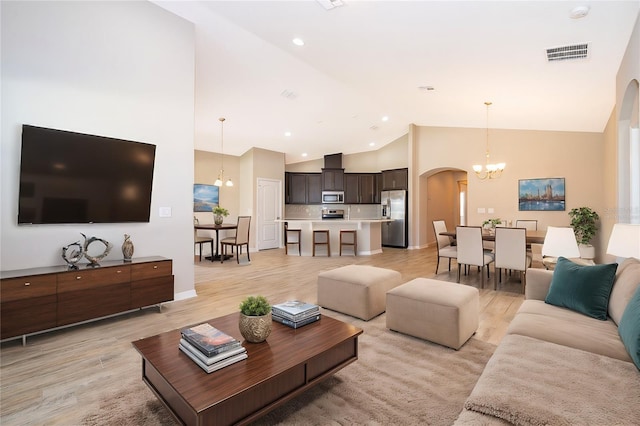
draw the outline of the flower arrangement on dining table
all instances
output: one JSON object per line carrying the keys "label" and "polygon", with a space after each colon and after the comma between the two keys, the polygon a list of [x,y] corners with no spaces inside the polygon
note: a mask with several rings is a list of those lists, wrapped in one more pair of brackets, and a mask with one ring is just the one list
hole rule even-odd
{"label": "flower arrangement on dining table", "polygon": [[212,209],[212,211],[214,215],[214,222],[216,225],[220,225],[223,223],[224,217],[228,216],[229,215],[229,211],[227,209],[220,206],[217,206]]}
{"label": "flower arrangement on dining table", "polygon": [[496,232],[495,231],[496,226],[502,224],[502,220],[499,218],[492,218],[485,220],[483,223],[483,228],[487,229],[490,233]]}

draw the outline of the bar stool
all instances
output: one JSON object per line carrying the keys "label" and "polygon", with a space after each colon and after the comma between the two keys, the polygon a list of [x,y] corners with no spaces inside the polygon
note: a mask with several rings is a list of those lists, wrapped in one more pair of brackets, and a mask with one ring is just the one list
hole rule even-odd
{"label": "bar stool", "polygon": [[[284,227],[285,233],[284,238],[285,236],[285,254],[288,254],[288,245],[297,245],[298,247],[299,254],[301,257],[301,229],[289,229],[286,221]],[[290,236],[295,236],[295,240],[291,241]]]}
{"label": "bar stool", "polygon": [[[330,246],[330,237],[329,230],[313,230],[313,241],[312,256],[315,256],[316,249],[316,245],[326,245],[327,247],[327,256],[331,257]],[[325,237],[325,241],[320,241],[317,237],[317,236],[321,236],[319,235],[324,235]]]}
{"label": "bar stool", "polygon": [[[343,246],[353,246],[353,253],[355,257],[357,254],[357,230],[340,230],[340,248],[339,253],[342,257],[342,250]],[[346,241],[343,237],[345,235],[351,235],[351,242]]]}

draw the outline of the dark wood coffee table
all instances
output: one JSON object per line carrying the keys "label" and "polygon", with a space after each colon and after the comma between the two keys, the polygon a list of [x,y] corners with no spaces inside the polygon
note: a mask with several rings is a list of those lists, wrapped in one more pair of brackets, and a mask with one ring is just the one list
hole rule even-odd
{"label": "dark wood coffee table", "polygon": [[[142,379],[180,422],[189,425],[212,425],[245,424],[251,422],[343,368],[358,359],[358,337],[363,331],[358,328],[324,315],[318,321],[295,330],[274,321],[271,334],[266,342],[254,344],[244,341],[243,345],[247,350],[249,358],[208,374],[178,349],[180,330],[175,330],[132,342],[142,357]],[[207,321],[215,327],[243,341],[238,328],[239,314],[235,313]]]}

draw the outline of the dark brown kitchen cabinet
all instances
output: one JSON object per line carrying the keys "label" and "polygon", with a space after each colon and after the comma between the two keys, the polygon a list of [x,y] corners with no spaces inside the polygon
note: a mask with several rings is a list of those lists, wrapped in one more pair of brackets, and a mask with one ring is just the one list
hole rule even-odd
{"label": "dark brown kitchen cabinet", "polygon": [[307,178],[307,204],[322,204],[322,176],[319,174],[309,174]]}
{"label": "dark brown kitchen cabinet", "polygon": [[285,179],[285,194],[286,204],[321,204],[322,186],[322,177],[320,173],[297,173],[287,172]]}
{"label": "dark brown kitchen cabinet", "polygon": [[378,173],[347,173],[345,176],[345,204],[376,204],[380,202],[379,175]]}
{"label": "dark brown kitchen cabinet", "polygon": [[352,173],[348,173],[344,175],[345,189],[345,195],[344,204],[356,204],[360,203],[359,175]]}
{"label": "dark brown kitchen cabinet", "polygon": [[400,169],[386,170],[382,171],[382,190],[408,190],[408,168],[404,168]]}
{"label": "dark brown kitchen cabinet", "polygon": [[345,187],[344,182],[344,169],[326,169],[322,169],[322,190],[327,191],[344,191]]}
{"label": "dark brown kitchen cabinet", "polygon": [[306,174],[296,173],[287,173],[285,181],[286,185],[285,191],[286,195],[286,204],[306,204],[307,192],[307,178]]}

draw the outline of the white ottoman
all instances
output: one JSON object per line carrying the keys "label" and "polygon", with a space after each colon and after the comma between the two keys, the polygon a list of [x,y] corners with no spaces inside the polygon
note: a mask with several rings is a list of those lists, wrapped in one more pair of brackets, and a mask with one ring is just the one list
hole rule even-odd
{"label": "white ottoman", "polygon": [[362,319],[366,321],[384,312],[387,291],[401,284],[402,280],[399,272],[387,269],[362,265],[350,265],[323,272],[318,275],[317,285],[318,305]]}
{"label": "white ottoman", "polygon": [[386,325],[389,329],[434,342],[457,350],[476,332],[479,322],[479,289],[465,285],[423,278],[417,278],[387,292],[386,299]]}

